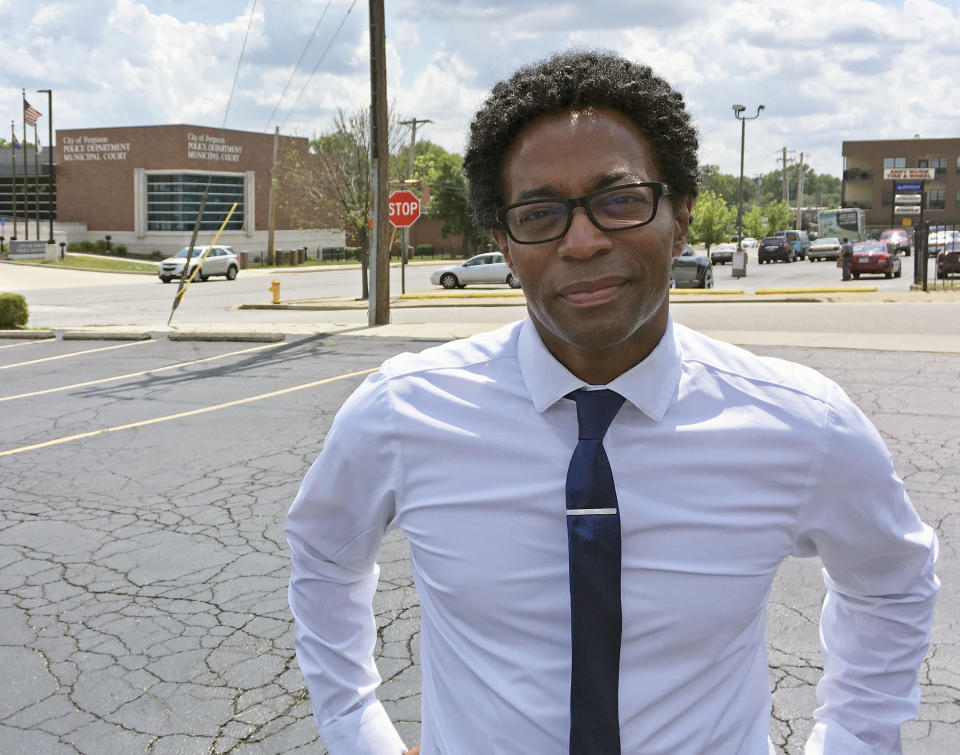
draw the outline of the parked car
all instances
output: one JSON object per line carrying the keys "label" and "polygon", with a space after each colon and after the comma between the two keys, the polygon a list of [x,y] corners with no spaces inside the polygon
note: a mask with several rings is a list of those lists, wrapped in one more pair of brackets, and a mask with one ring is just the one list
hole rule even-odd
{"label": "parked car", "polygon": [[[240,267],[239,258],[232,248],[228,246],[213,246],[202,263],[201,270],[195,275],[194,280],[205,281],[212,275],[222,275],[228,280],[234,280],[237,276]],[[175,255],[160,262],[158,269],[158,276],[162,282],[168,283],[173,279],[181,276],[189,251],[189,247],[181,250]],[[198,266],[207,247],[195,247],[190,258],[190,274]]]}
{"label": "parked car", "polygon": [[793,246],[782,236],[770,236],[763,239],[760,243],[757,254],[759,263],[770,262],[777,260],[781,260],[785,262],[793,262],[796,258],[796,252]]}
{"label": "parked car", "polygon": [[689,287],[709,289],[714,288],[714,282],[711,262],[706,256],[697,252],[688,245],[686,245],[681,255],[672,259],[672,268],[671,287]]}
{"label": "parked car", "polygon": [[836,260],[839,256],[841,245],[840,239],[833,237],[826,237],[818,240],[811,243],[809,251],[809,258],[811,262],[822,260]]}
{"label": "parked car", "polygon": [[447,289],[462,288],[469,284],[483,283],[488,284],[506,284],[513,288],[520,288],[520,282],[512,274],[502,254],[498,252],[491,252],[474,256],[457,265],[441,268],[431,273],[431,284],[440,285]]}
{"label": "parked car", "polygon": [[741,247],[745,250],[756,250],[759,243],[757,239],[752,237],[744,237],[741,242]]}
{"label": "parked car", "polygon": [[733,261],[733,254],[737,248],[736,243],[721,243],[714,246],[711,252],[710,257],[712,264],[725,264]]}
{"label": "parked car", "polygon": [[884,274],[886,278],[900,277],[902,264],[900,255],[888,249],[885,243],[875,240],[854,243],[850,270],[855,279],[859,278],[861,274],[868,273]]}
{"label": "parked car", "polygon": [[943,279],[949,278],[951,274],[960,273],[960,241],[953,241],[948,243],[938,252],[936,272],[937,277]]}
{"label": "parked car", "polygon": [[945,248],[946,244],[955,241],[960,241],[960,231],[954,230],[947,230],[935,230],[928,234],[927,247],[928,257],[936,257]]}
{"label": "parked car", "polygon": [[796,253],[797,258],[801,260],[805,259],[809,252],[810,244],[810,240],[806,231],[802,230],[784,230],[775,232],[771,235],[778,236],[783,236],[793,247]]}
{"label": "parked car", "polygon": [[894,245],[894,251],[910,256],[910,237],[906,230],[899,228],[884,230],[880,235],[879,240],[884,243]]}

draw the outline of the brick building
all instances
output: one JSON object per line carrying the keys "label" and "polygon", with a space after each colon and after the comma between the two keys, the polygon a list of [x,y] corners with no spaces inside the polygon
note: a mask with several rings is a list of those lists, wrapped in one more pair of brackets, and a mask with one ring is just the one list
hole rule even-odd
{"label": "brick building", "polygon": [[903,226],[903,217],[894,215],[894,182],[883,178],[885,168],[928,168],[934,170],[934,179],[923,181],[924,208],[922,220],[937,223],[960,224],[960,138],[927,139],[844,141],[842,145],[844,164],[842,188],[842,205],[846,207],[859,207],[866,210],[866,223],[872,228]]}
{"label": "brick building", "polygon": [[[266,250],[269,225],[270,186],[274,136],[269,134],[185,125],[58,130],[56,141],[57,222],[66,241],[101,239],[110,234],[112,243],[125,245],[132,253],[171,252],[189,243],[204,189],[208,194],[199,236],[201,242],[212,239],[234,201],[238,204],[219,242],[244,251]],[[343,225],[332,206],[317,201],[294,180],[302,172],[279,169],[274,201],[275,249],[344,245]],[[280,136],[277,163],[289,165],[314,159],[306,138]]]}

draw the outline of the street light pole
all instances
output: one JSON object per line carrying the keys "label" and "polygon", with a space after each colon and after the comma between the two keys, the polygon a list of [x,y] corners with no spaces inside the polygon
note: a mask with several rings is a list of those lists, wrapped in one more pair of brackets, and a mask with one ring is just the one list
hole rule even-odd
{"label": "street light pole", "polygon": [[736,104],[732,106],[735,116],[741,123],[741,144],[740,167],[739,189],[738,196],[738,215],[737,219],[738,233],[737,251],[742,252],[743,224],[743,192],[744,170],[745,134],[745,121],[758,118],[761,110],[765,109],[764,105],[759,105],[756,114],[751,117],[743,116],[743,112],[747,109],[742,105]]}

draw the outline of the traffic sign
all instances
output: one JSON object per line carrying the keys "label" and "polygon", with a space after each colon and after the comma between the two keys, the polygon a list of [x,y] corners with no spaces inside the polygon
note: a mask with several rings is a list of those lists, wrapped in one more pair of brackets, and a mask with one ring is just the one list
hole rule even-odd
{"label": "traffic sign", "polygon": [[917,205],[899,205],[894,207],[894,215],[921,215],[921,208]]}
{"label": "traffic sign", "polygon": [[393,226],[402,228],[412,226],[420,216],[420,201],[410,190],[399,190],[390,194],[388,202],[389,220]]}
{"label": "traffic sign", "polygon": [[895,182],[895,193],[920,192],[923,190],[923,186],[922,182]]}

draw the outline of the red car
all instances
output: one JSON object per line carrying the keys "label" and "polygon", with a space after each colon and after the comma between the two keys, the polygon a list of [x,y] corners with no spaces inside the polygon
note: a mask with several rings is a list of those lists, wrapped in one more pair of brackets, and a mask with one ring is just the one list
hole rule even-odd
{"label": "red car", "polygon": [[937,277],[941,279],[949,278],[951,274],[960,273],[960,241],[952,241],[945,244],[937,256]]}
{"label": "red car", "polygon": [[882,232],[880,236],[880,241],[886,244],[894,244],[896,252],[902,252],[909,257],[910,253],[910,239],[906,230],[902,229],[887,229]]}
{"label": "red car", "polygon": [[901,277],[901,258],[899,254],[889,250],[885,242],[877,241],[864,241],[853,244],[853,254],[850,269],[854,278],[859,278],[862,273],[884,274],[886,278]]}

